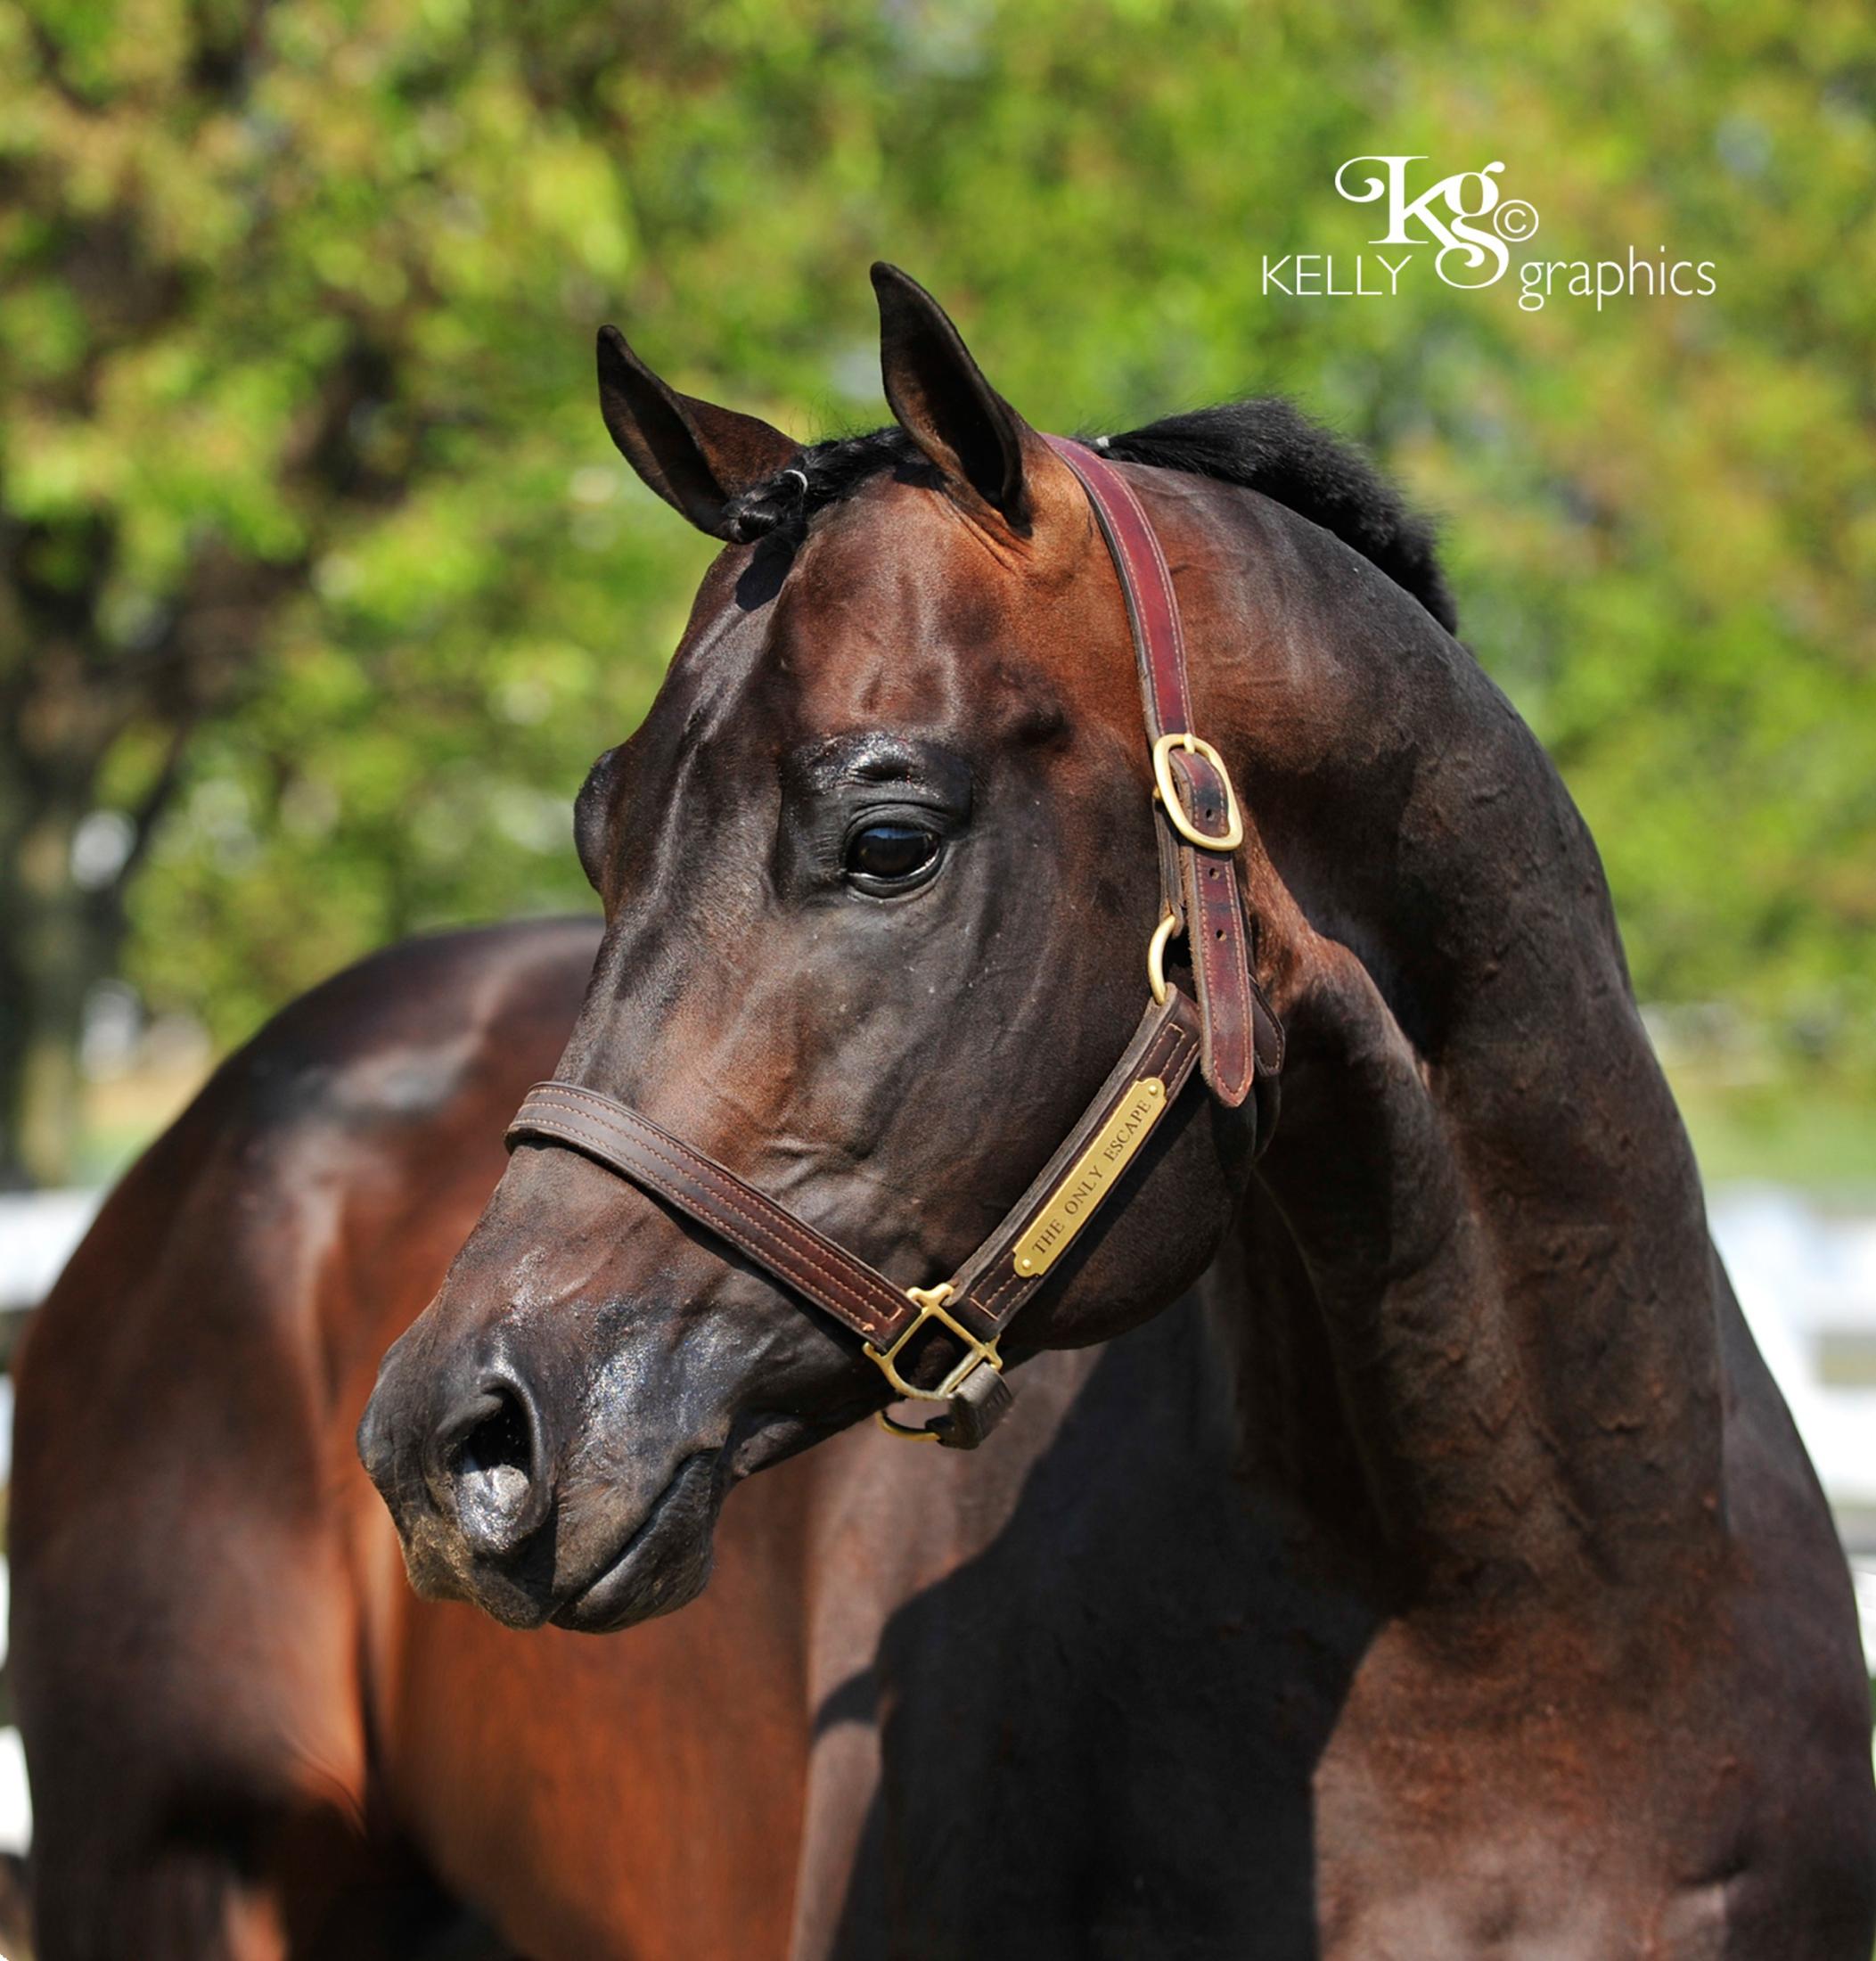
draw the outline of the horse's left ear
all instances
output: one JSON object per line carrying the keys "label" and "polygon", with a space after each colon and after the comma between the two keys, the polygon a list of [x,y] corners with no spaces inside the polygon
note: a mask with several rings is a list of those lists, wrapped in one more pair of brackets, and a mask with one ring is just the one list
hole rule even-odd
{"label": "horse's left ear", "polygon": [[965,488],[1020,533],[1029,530],[1033,505],[1026,472],[1031,459],[1048,452],[1027,423],[990,386],[949,318],[930,294],[897,267],[878,261],[871,269],[881,315],[882,376],[885,394],[897,421],[946,478]]}
{"label": "horse's left ear", "polygon": [[794,440],[761,419],[686,396],[670,388],[639,358],[616,326],[600,329],[597,348],[599,388],[603,418],[616,445],[647,485],[708,535],[730,538],[726,508],[739,496],[772,480],[791,464],[799,450]]}

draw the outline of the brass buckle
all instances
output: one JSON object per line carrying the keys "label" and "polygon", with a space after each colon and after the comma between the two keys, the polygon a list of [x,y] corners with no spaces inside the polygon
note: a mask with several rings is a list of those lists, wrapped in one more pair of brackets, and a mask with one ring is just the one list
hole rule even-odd
{"label": "brass buckle", "polygon": [[[1244,834],[1240,809],[1227,767],[1214,746],[1190,732],[1174,732],[1160,735],[1152,747],[1152,766],[1157,795],[1179,836],[1197,848],[1218,851],[1234,851],[1242,842]],[[1171,776],[1169,755],[1173,745],[1182,746],[1187,752],[1199,754],[1217,770],[1224,784],[1227,800],[1227,827],[1224,835],[1213,836],[1198,830],[1186,814]]]}
{"label": "brass buckle", "polygon": [[[995,1337],[986,1343],[944,1309],[954,1291],[948,1281],[932,1288],[907,1288],[906,1294],[920,1309],[917,1318],[883,1351],[865,1342],[865,1353],[876,1363],[898,1398],[946,1403],[978,1366],[987,1363],[1000,1374],[1003,1365]],[[897,1358],[910,1340],[933,1319],[965,1343],[968,1351],[935,1390],[922,1389],[905,1381],[897,1369]],[[894,1435],[914,1440],[940,1440],[938,1432],[928,1427],[912,1427],[897,1423],[882,1410],[876,1415],[881,1426]]]}

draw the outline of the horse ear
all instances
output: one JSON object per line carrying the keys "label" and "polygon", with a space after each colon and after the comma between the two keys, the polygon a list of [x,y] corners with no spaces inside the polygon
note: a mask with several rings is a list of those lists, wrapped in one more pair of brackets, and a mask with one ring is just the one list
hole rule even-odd
{"label": "horse ear", "polygon": [[872,267],[872,279],[880,308],[883,389],[896,419],[931,462],[953,481],[962,483],[1020,533],[1029,529],[1032,505],[1025,479],[1026,448],[1040,442],[1020,415],[991,388],[947,316],[930,294],[901,270],[882,261]]}
{"label": "horse ear", "polygon": [[738,496],[772,480],[798,455],[800,445],[764,421],[674,391],[640,360],[616,326],[599,330],[597,347],[599,388],[602,416],[614,442],[644,483],[701,530],[728,539],[726,508]]}

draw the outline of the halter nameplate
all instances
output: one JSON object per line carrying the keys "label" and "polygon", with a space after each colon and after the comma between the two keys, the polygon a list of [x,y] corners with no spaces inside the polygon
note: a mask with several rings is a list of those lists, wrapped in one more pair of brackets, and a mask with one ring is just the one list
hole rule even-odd
{"label": "halter nameplate", "polygon": [[1036,1222],[1019,1243],[1012,1260],[1017,1272],[1027,1276],[1044,1274],[1063,1253],[1118,1180],[1126,1165],[1167,1107],[1166,1087],[1157,1076],[1137,1082],[1124,1108],[1076,1162]]}
{"label": "halter nameplate", "polygon": [[[1220,1104],[1233,1109],[1282,1065],[1282,1036],[1249,972],[1249,934],[1232,855],[1243,834],[1235,794],[1222,756],[1192,731],[1193,717],[1179,613],[1166,559],[1136,496],[1120,472],[1081,445],[1046,438],[1085,491],[1117,571],[1138,658],[1160,825],[1161,917],[1149,948],[1152,1000],[1121,1057],[1056,1152],[992,1235],[950,1279],[933,1287],[904,1289],[729,1170],[627,1105],[587,1087],[552,1081],[531,1088],[505,1138],[572,1148],[676,1207],[860,1337],[895,1395],[943,1403],[946,1415],[921,1430],[881,1419],[895,1434],[973,1448],[999,1419],[1011,1400],[997,1344],[1004,1332],[1114,1190],[1200,1066]],[[1196,1005],[1163,972],[1168,941],[1185,936],[1198,995]],[[941,1370],[930,1369],[931,1342],[950,1342],[963,1348]]]}

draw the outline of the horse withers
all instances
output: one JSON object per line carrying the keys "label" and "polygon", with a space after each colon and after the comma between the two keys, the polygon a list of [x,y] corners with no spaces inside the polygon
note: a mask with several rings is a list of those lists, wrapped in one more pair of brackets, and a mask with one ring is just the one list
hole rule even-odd
{"label": "horse withers", "polygon": [[[1083,471],[995,395],[936,303],[899,273],[878,269],[889,431],[805,448],[761,422],[670,391],[615,337],[602,340],[602,398],[614,439],[654,490],[726,543],[645,725],[594,768],[576,822],[607,930],[554,1091],[594,1120],[558,1135],[524,1111],[509,1168],[435,1300],[388,1358],[359,1440],[419,1587],[524,1625],[617,1629],[695,1596],[726,1491],[888,1402],[1136,1326],[1194,1289],[1215,1336],[1264,1609],[1297,1679],[1297,1720],[1240,1745],[1288,1758],[1291,1807],[1244,1879],[1307,1887],[1313,1927],[1295,1953],[1864,1957],[1876,1905],[1867,1699],[1846,1570],[1822,1497],[1710,1246],[1692,1155],[1639,1021],[1595,849],[1543,751],[1463,647],[1425,533],[1352,458],[1271,404],[1179,417],[1095,446],[1140,508],[1191,662],[1192,726],[1242,808],[1228,874],[1255,989],[1287,1036],[1282,1122],[1224,1087],[1204,889],[1168,912],[1166,830],[1195,775],[1142,736],[1140,596]],[[1036,1175],[1068,1137],[1102,1147],[1097,1095],[1141,1014],[1151,935],[1155,996],[1197,988],[1211,1094],[1175,1095],[1009,1325],[971,1325],[971,1261],[1023,1198],[1066,1205]],[[884,1375],[870,1276],[946,1325],[934,1358]],[[1208,867],[1223,834],[1184,808]]]}

